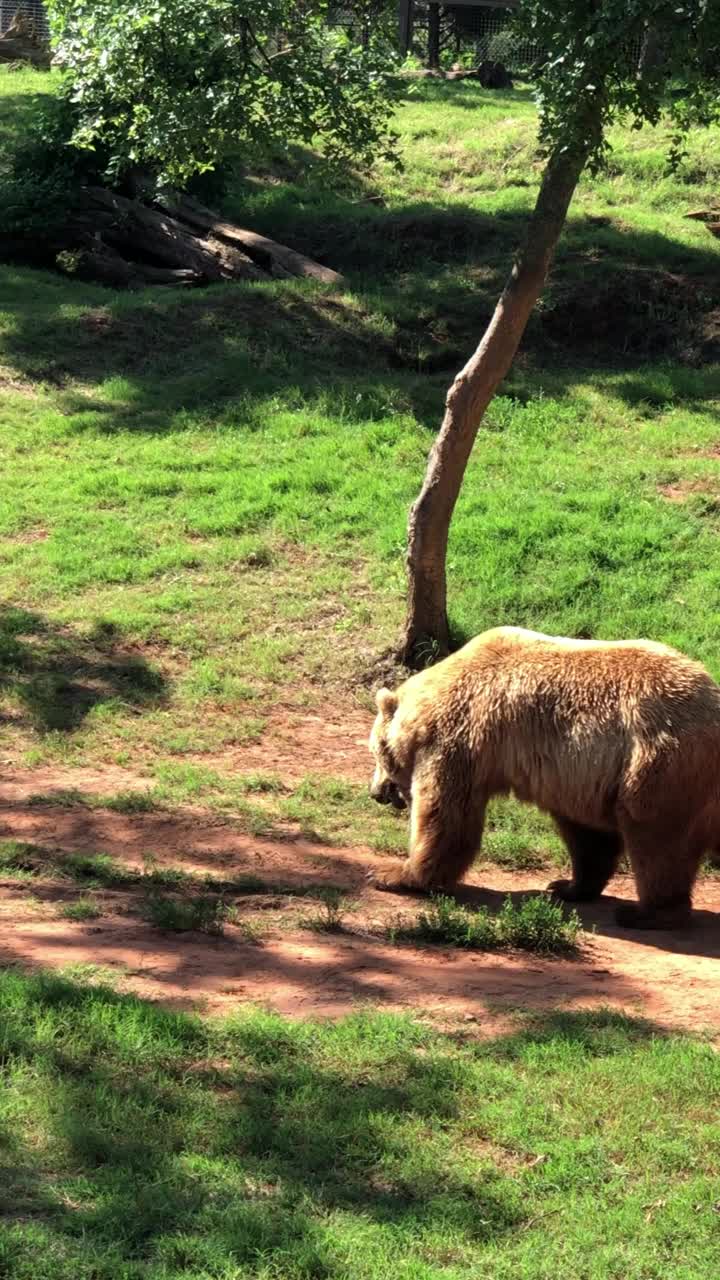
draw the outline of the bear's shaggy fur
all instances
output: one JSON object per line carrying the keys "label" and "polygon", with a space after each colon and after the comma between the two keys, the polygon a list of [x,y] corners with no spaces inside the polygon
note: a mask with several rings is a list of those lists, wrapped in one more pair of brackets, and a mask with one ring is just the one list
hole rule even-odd
{"label": "bear's shaggy fur", "polygon": [[619,908],[618,922],[636,927],[676,927],[689,922],[692,889],[703,854],[720,846],[720,688],[700,665],[669,648],[644,640],[611,642],[562,639],[513,627],[486,631],[449,658],[407,680],[397,691],[380,690],[369,746],[376,765],[370,793],[380,802],[410,807],[410,856],[400,872],[377,883],[391,891],[450,889],[461,880],[480,848],[486,804],[492,795],[511,793],[552,815],[572,861],[572,877],[549,886],[558,897],[576,902],[600,897],[625,849],[635,877],[639,903]]}

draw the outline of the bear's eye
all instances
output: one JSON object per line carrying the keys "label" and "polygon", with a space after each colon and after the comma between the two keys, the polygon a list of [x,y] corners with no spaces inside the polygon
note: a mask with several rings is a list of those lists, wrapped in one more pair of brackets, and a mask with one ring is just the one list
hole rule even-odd
{"label": "bear's eye", "polygon": [[397,764],[391,750],[385,745],[383,747],[383,761],[388,775],[394,775],[397,771]]}

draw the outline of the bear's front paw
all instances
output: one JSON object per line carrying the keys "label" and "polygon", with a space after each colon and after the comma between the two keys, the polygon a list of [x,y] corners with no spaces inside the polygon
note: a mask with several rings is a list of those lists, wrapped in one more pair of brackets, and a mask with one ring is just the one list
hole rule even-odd
{"label": "bear's front paw", "polygon": [[615,910],[615,920],[620,927],[644,930],[672,930],[688,928],[692,921],[691,907],[685,903],[654,908],[632,903],[623,903]]}
{"label": "bear's front paw", "polygon": [[373,871],[368,871],[366,878],[371,887],[384,892],[408,894],[409,893],[421,893],[422,889],[414,883],[410,883],[400,875],[391,873],[379,874]]}
{"label": "bear's front paw", "polygon": [[550,883],[547,887],[546,892],[551,895],[563,901],[579,901],[579,896],[577,886],[574,881],[567,879],[559,879]]}

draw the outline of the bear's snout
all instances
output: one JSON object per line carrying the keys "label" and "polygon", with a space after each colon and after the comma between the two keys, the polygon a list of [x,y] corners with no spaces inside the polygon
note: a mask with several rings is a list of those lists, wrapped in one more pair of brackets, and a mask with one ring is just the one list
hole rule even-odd
{"label": "bear's snout", "polygon": [[377,803],[385,805],[390,805],[399,810],[403,810],[407,808],[406,802],[396,785],[388,779],[385,779],[381,782],[377,783],[373,780],[370,786],[370,795]]}

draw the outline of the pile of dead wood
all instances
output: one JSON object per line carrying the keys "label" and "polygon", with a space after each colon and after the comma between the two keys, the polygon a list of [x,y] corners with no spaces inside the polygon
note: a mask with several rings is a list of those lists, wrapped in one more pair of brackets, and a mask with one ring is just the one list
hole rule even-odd
{"label": "pile of dead wood", "polygon": [[[340,274],[296,251],[228,221],[194,201],[174,193],[161,196],[140,191],[135,199],[97,186],[84,187],[63,228],[47,245],[29,245],[21,240],[0,239],[0,247],[6,255],[18,254],[55,262],[65,272],[114,287],[140,288],[155,284],[194,286],[230,279],[241,280],[305,277],[334,285],[343,284]],[[31,15],[21,8],[0,40],[0,62],[32,64],[37,67],[50,67],[50,46]]]}
{"label": "pile of dead wood", "polygon": [[155,284],[197,286],[224,280],[264,280],[274,278],[304,277],[335,285],[343,284],[342,277],[335,271],[286,246],[229,222],[190,198],[174,193],[134,200],[101,187],[91,186],[85,188],[63,231],[63,243],[54,246],[58,267],[81,278],[115,287],[140,288]]}
{"label": "pile of dead wood", "polygon": [[703,222],[707,227],[708,231],[716,237],[720,237],[720,206],[709,209],[701,209],[692,211],[685,215],[687,218]]}

